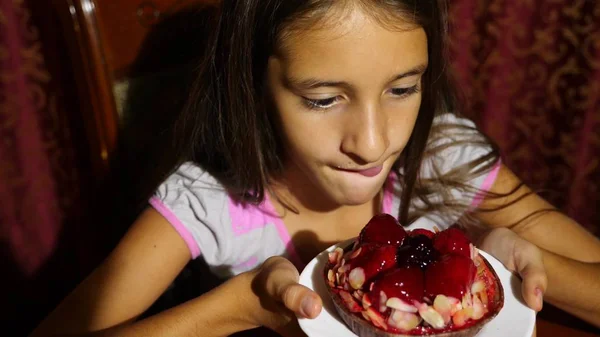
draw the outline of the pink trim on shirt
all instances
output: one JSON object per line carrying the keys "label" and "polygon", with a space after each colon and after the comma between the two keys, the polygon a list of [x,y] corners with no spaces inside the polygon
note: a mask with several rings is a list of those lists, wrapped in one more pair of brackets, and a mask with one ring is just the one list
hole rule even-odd
{"label": "pink trim on shirt", "polygon": [[229,211],[233,233],[236,237],[247,233],[255,229],[262,228],[266,225],[265,217],[264,213],[259,208],[252,205],[245,205],[242,203],[235,202],[231,197],[228,197]]}
{"label": "pink trim on shirt", "polygon": [[485,193],[490,190],[497,177],[500,168],[502,163],[499,159],[498,162],[494,166],[490,172],[485,178],[478,192],[473,199],[470,206],[470,209],[474,209],[480,206],[485,196]]}
{"label": "pink trim on shirt", "polygon": [[190,252],[193,259],[197,258],[201,253],[200,249],[192,234],[190,233],[184,225],[175,215],[158,197],[154,196],[149,201],[150,205],[155,208],[157,212],[161,214],[174,228],[182,238],[185,242]]}

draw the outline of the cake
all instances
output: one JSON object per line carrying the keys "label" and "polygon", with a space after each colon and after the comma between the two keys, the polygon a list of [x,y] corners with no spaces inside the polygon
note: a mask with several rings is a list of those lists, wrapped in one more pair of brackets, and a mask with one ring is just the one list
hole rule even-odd
{"label": "cake", "polygon": [[460,228],[453,226],[443,231],[434,232],[424,229],[405,230],[394,217],[388,214],[379,214],[372,218],[363,228],[353,243],[343,248],[339,247],[329,253],[329,259],[324,271],[324,277],[337,311],[352,331],[360,336],[404,336],[427,335],[460,337],[475,336],[485,324],[495,317],[503,306],[503,288],[492,267]]}

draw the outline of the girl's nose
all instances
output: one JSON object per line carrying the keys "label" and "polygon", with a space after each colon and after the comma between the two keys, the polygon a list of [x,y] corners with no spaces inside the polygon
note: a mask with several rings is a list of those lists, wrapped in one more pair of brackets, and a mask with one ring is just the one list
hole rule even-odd
{"label": "girl's nose", "polygon": [[389,145],[386,129],[387,120],[377,104],[364,108],[351,114],[348,118],[344,137],[341,146],[341,150],[355,160],[358,164],[363,165],[371,163],[379,163]]}

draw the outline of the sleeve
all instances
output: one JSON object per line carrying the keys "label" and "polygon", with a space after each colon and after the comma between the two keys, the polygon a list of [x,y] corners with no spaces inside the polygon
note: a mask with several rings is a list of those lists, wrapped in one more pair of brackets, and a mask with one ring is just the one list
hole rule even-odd
{"label": "sleeve", "polygon": [[161,184],[149,201],[150,205],[164,217],[180,235],[187,245],[193,259],[202,255],[209,265],[223,265],[229,262],[230,251],[231,226],[226,225],[230,221],[227,209],[228,195],[212,176],[193,164],[184,164]]}
{"label": "sleeve", "polygon": [[448,113],[436,117],[433,124],[427,154],[424,158],[421,170],[421,178],[437,180],[441,179],[457,182],[461,185],[452,186],[450,192],[455,201],[463,205],[469,205],[469,209],[476,208],[482,201],[485,194],[492,186],[496,178],[501,165],[501,161],[497,153],[487,139],[477,128],[474,121]]}

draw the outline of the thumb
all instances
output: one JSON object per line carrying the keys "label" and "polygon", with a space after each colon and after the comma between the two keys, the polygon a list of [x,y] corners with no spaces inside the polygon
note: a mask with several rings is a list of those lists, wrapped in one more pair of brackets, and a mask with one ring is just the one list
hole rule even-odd
{"label": "thumb", "polygon": [[316,318],[322,309],[322,302],[320,297],[313,291],[299,284],[295,283],[296,284],[291,284],[281,287],[279,297],[284,306],[295,313],[298,316],[306,318]]}
{"label": "thumb", "polygon": [[516,261],[517,266],[517,270],[522,279],[521,289],[525,302],[529,307],[538,312],[542,310],[543,304],[543,296],[547,287],[547,277],[541,255],[537,250],[524,255],[528,256]]}
{"label": "thumb", "polygon": [[298,317],[315,318],[320,312],[322,308],[322,300],[315,292],[304,286],[298,283],[299,275],[297,270],[292,263],[285,259],[277,257],[271,258],[265,262],[265,271],[267,274],[265,285],[268,294],[276,301],[281,303],[288,309],[295,313]]}

